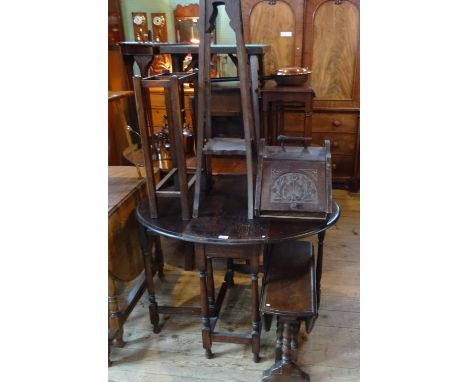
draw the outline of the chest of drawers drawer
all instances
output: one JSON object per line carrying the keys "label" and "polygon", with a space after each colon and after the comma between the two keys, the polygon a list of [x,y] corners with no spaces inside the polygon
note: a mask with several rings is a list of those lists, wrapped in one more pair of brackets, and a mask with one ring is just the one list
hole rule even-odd
{"label": "chest of drawers drawer", "polygon": [[152,119],[152,123],[154,127],[162,128],[164,125],[164,117],[166,114],[166,109],[164,108],[153,108],[151,109]]}
{"label": "chest of drawers drawer", "polygon": [[352,156],[336,155],[332,155],[332,176],[334,180],[341,177],[352,177],[354,174],[354,162],[355,158]]}
{"label": "chest of drawers drawer", "polygon": [[162,88],[154,88],[150,93],[150,98],[151,106],[154,107],[165,107],[165,102],[164,89]]}
{"label": "chest of drawers drawer", "polygon": [[311,118],[308,118],[308,130],[311,132],[328,132],[355,133],[358,131],[359,117],[359,113],[349,112],[319,112],[313,111]]}
{"label": "chest of drawers drawer", "polygon": [[331,151],[332,157],[334,154],[345,155],[354,155],[355,150],[356,146],[356,134],[329,133],[312,133],[312,142],[316,144],[321,144],[325,139],[330,141]]}

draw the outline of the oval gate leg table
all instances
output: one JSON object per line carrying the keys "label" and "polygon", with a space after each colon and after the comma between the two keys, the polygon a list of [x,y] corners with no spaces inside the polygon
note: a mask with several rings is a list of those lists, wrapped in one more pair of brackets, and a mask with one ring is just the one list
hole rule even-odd
{"label": "oval gate leg table", "polygon": [[[334,201],[332,215],[326,220],[289,220],[261,218],[247,219],[247,196],[245,192],[246,181],[244,176],[213,176],[213,186],[208,194],[202,196],[204,201],[198,217],[190,220],[181,220],[180,203],[170,198],[161,199],[159,218],[151,218],[148,199],[142,200],[137,209],[137,218],[146,235],[165,236],[195,244],[196,265],[200,274],[200,290],[201,308],[187,308],[187,313],[200,312],[202,317],[202,341],[208,358],[212,357],[212,342],[226,342],[244,344],[251,344],[254,361],[258,362],[261,330],[259,310],[258,282],[259,260],[265,248],[280,242],[291,241],[319,234],[319,258],[321,259],[324,231],[336,223],[340,214],[339,205]],[[252,333],[244,334],[214,332],[215,326],[226,290],[232,283],[233,274],[236,266],[231,259],[243,259],[248,260],[243,270],[251,274],[252,308]],[[228,266],[224,281],[215,299],[211,260],[218,257],[226,258]],[[152,278],[151,261],[146,261],[147,281],[150,298],[151,322],[157,326],[158,307],[156,303]]]}

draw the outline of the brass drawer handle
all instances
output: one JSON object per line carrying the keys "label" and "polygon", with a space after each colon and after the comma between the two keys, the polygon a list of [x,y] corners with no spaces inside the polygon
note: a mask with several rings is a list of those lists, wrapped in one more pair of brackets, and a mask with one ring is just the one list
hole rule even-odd
{"label": "brass drawer handle", "polygon": [[338,148],[339,147],[339,143],[334,141],[333,142],[332,140],[331,145],[333,148]]}
{"label": "brass drawer handle", "polygon": [[332,124],[334,127],[338,127],[341,126],[342,123],[340,121],[336,120],[332,122]]}
{"label": "brass drawer handle", "polygon": [[334,171],[337,167],[337,165],[336,164],[332,164],[332,168]]}

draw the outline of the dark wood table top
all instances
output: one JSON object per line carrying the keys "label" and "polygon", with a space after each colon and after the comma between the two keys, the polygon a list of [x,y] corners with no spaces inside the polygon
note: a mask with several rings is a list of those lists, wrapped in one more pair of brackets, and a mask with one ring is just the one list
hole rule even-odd
{"label": "dark wood table top", "polygon": [[[189,53],[194,54],[198,54],[199,50],[199,45],[179,43],[157,42],[141,42],[130,41],[119,43],[123,54],[141,54],[151,52],[157,54],[185,54]],[[227,44],[223,45],[219,44],[213,44],[210,51],[214,54],[236,54],[236,44]],[[271,46],[267,44],[246,44],[247,54],[263,54],[271,50]]]}
{"label": "dark wood table top", "polygon": [[[185,54],[189,53],[194,54],[199,54],[199,45],[189,44],[174,44],[170,45],[160,46],[160,53],[175,54]],[[213,44],[210,51],[214,54],[237,54],[237,48],[235,44]],[[271,46],[267,44],[245,44],[247,53],[252,55],[259,54],[265,54],[271,50]]]}
{"label": "dark wood table top", "polygon": [[269,80],[265,82],[265,85],[261,89],[261,93],[314,93],[313,88],[307,82],[301,85],[291,86],[278,86],[274,80]]}
{"label": "dark wood table top", "polygon": [[340,215],[340,209],[337,203],[333,201],[333,213],[327,221],[303,220],[290,220],[263,218],[247,219],[247,212],[246,179],[245,175],[231,175],[229,176],[213,176],[214,182],[212,190],[207,194],[202,194],[200,201],[200,213],[198,218],[185,221],[181,219],[179,200],[170,198],[158,198],[158,204],[159,218],[153,220],[150,216],[148,198],[144,199],[137,208],[137,217],[140,223],[147,228],[149,232],[193,243],[227,245],[248,245],[274,243],[298,239],[314,235],[329,228],[336,223]]}

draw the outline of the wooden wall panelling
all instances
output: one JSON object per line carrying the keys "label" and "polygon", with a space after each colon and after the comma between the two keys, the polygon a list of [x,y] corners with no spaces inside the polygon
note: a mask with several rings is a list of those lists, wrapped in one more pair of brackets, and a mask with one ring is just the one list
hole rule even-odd
{"label": "wooden wall panelling", "polygon": [[282,67],[295,66],[300,66],[302,60],[303,16],[304,0],[243,0],[241,3],[244,32],[245,38],[247,43],[261,43],[270,44],[272,48],[271,52],[265,55],[265,73],[270,74],[275,70]]}
{"label": "wooden wall panelling", "polygon": [[134,37],[135,41],[148,41],[148,23],[147,16],[145,12],[132,12],[132,21],[134,33]]}

